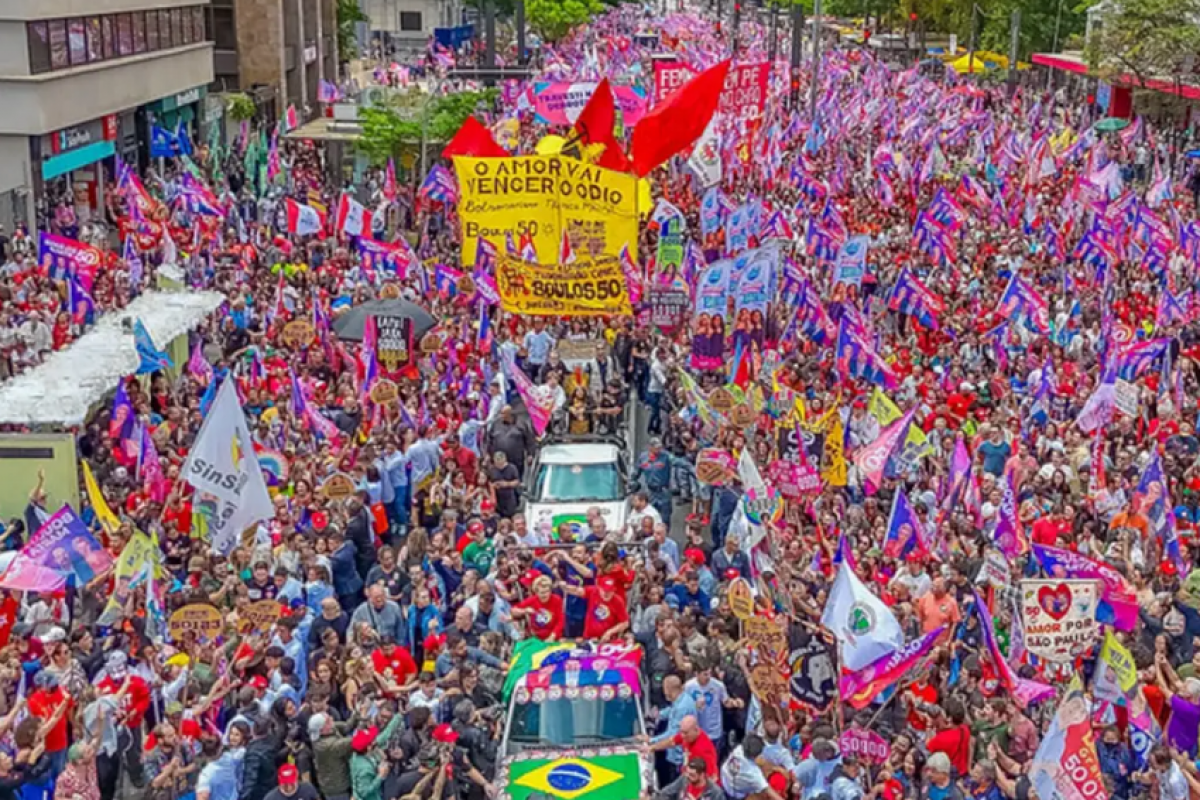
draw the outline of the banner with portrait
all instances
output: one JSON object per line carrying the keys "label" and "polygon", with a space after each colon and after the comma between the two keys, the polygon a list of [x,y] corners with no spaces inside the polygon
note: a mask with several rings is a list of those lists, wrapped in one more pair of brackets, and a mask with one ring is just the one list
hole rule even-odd
{"label": "banner with portrait", "polygon": [[498,260],[496,279],[502,307],[509,312],[537,316],[579,316],[628,315],[632,313],[625,277],[618,258],[606,258],[593,261],[579,261],[566,265],[541,265],[502,255]]}
{"label": "banner with portrait", "polygon": [[709,265],[700,275],[696,291],[696,306],[692,324],[692,340],[691,367],[703,370],[719,369],[723,366],[728,307],[728,284],[733,261],[723,260]]}

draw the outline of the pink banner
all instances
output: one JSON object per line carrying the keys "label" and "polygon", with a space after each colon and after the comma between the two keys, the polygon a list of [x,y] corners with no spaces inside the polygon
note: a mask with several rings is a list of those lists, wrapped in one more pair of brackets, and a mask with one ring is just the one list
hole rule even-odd
{"label": "pink banner", "polygon": [[16,554],[0,576],[0,588],[17,591],[59,592],[64,588],[67,580],[66,575],[55,570],[45,567],[22,555]]}
{"label": "pink banner", "polygon": [[[572,125],[590,99],[597,85],[595,82],[571,83],[536,83],[532,92],[535,111],[540,121],[555,125]],[[644,89],[628,86],[612,86],[615,104],[621,112],[625,126],[635,126],[647,112],[647,100]]]}
{"label": "pink banner", "polygon": [[780,460],[776,460],[768,466],[768,477],[782,495],[790,499],[799,499],[805,496],[819,494],[822,487],[820,476],[817,470],[808,463],[800,464]]}
{"label": "pink banner", "polygon": [[839,742],[840,749],[843,754],[849,753],[854,754],[872,764],[882,764],[887,761],[891,751],[889,742],[877,733],[872,731],[851,728],[846,730],[840,737]]}

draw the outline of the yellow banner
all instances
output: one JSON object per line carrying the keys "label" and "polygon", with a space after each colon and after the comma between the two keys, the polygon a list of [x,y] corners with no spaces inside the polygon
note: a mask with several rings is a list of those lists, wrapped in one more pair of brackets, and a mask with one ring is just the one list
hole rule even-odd
{"label": "yellow banner", "polygon": [[584,263],[579,262],[563,266],[533,264],[501,255],[496,270],[496,281],[502,307],[509,312],[538,316],[573,316],[628,315],[632,313],[625,280],[619,261],[613,258]]}
{"label": "yellow banner", "polygon": [[118,619],[136,587],[146,582],[153,575],[157,579],[160,575],[160,552],[156,537],[152,538],[137,530],[125,546],[116,562],[114,591],[110,596],[107,604],[98,621],[103,625],[112,625]]}
{"label": "yellow banner", "polygon": [[528,235],[542,260],[549,260],[559,253],[564,229],[574,251],[581,259],[594,260],[604,256],[616,257],[626,245],[635,260],[638,238],[637,181],[634,176],[605,169],[560,155],[504,158],[454,157],[461,197],[458,210],[462,223],[462,265],[474,266],[478,237],[489,240],[501,253],[505,253],[508,236],[515,244]]}
{"label": "yellow banner", "polygon": [[89,464],[86,460],[81,460],[82,465],[86,491],[90,503],[99,521],[108,535],[112,535],[120,526],[120,521],[108,505],[100,489]]}

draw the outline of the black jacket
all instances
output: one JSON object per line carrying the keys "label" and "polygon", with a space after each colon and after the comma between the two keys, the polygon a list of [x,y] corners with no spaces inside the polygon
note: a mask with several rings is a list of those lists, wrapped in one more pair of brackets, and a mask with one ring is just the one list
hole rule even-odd
{"label": "black jacket", "polygon": [[273,737],[263,737],[254,740],[247,746],[244,762],[240,800],[264,800],[267,794],[278,785],[276,760],[278,751],[277,742]]}

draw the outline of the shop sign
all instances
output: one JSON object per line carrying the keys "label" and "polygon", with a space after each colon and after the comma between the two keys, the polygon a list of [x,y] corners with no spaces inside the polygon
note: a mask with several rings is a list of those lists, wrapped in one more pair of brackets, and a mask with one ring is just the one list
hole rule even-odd
{"label": "shop sign", "polygon": [[55,155],[91,145],[103,141],[115,141],[118,137],[119,127],[117,115],[113,114],[99,119],[60,130],[49,135],[50,151]]}
{"label": "shop sign", "polygon": [[201,97],[201,87],[195,87],[191,89],[175,95],[174,102],[176,108],[182,107],[199,101]]}
{"label": "shop sign", "polygon": [[309,45],[304,48],[304,60],[305,64],[312,64],[317,60],[318,54],[318,49],[316,45]]}

